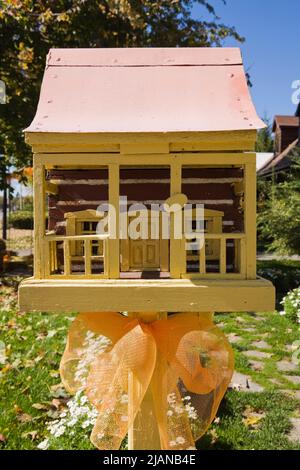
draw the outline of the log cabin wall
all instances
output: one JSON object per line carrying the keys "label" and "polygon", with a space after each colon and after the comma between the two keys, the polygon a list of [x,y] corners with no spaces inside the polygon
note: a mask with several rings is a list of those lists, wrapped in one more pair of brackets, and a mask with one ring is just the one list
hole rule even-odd
{"label": "log cabin wall", "polygon": [[[233,184],[242,182],[243,176],[243,170],[238,168],[182,168],[182,192],[186,194],[190,202],[197,203],[204,203],[206,209],[220,210],[224,212],[223,225],[223,232],[243,232],[243,215],[241,205],[241,196],[235,193]],[[96,209],[102,203],[108,201],[108,171],[104,169],[79,170],[52,170],[48,172],[47,179],[56,183],[58,187],[58,195],[49,195],[48,203],[49,213],[48,229],[60,234],[65,234],[65,224],[64,213],[69,212],[90,209]],[[161,203],[170,196],[170,172],[168,168],[133,168],[129,169],[121,168],[120,173],[120,195],[128,197],[128,205],[137,202],[144,202],[148,207],[152,203]]]}

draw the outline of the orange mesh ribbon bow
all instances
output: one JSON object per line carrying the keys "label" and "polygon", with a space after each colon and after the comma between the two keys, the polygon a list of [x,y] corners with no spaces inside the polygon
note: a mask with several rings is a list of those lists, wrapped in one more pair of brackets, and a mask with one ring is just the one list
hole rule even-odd
{"label": "orange mesh ribbon bow", "polygon": [[60,371],[63,382],[68,391],[72,393],[83,389],[89,400],[99,413],[91,435],[91,442],[101,450],[119,449],[122,441],[138,415],[146,392],[152,394],[154,412],[162,449],[195,449],[195,440],[203,435],[214,418],[221,400],[230,381],[233,371],[233,352],[224,335],[213,323],[211,314],[179,313],[147,324],[136,318],[127,317],[114,312],[108,313],[83,313],[77,317],[70,328],[67,345],[61,363]]}

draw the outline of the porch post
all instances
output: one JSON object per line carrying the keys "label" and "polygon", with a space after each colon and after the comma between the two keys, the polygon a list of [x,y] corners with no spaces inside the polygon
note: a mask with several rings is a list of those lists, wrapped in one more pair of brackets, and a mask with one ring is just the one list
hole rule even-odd
{"label": "porch post", "polygon": [[[170,213],[170,278],[180,278],[182,273],[186,272],[186,264],[185,239],[174,239],[174,213]],[[171,162],[170,175],[170,196],[181,193],[182,177],[181,175],[182,171],[182,164],[175,160]]]}
{"label": "porch post", "polygon": [[45,260],[44,253],[45,220],[45,166],[39,162],[38,156],[34,155],[33,158],[33,185],[34,207],[34,277],[37,279],[43,279],[46,267],[44,262],[49,262],[49,260]]}
{"label": "porch post", "polygon": [[109,256],[108,277],[113,279],[119,278],[120,270],[120,258],[119,235],[119,178],[119,164],[113,164],[109,164],[108,168],[109,176],[109,204],[115,208],[116,220],[116,238],[114,239],[108,238],[109,247]]}
{"label": "porch post", "polygon": [[256,279],[256,163],[255,161],[256,155],[252,153],[253,161],[244,165],[244,202],[245,206],[244,216],[244,220],[246,239],[246,279]]}

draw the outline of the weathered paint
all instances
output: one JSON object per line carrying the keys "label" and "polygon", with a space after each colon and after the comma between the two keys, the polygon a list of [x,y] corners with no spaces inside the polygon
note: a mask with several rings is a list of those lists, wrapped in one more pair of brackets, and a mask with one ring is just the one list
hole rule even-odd
{"label": "weathered paint", "polygon": [[187,132],[252,130],[265,126],[256,114],[249,92],[246,78],[239,51],[235,49],[204,49],[200,48],[184,49],[140,49],[109,50],[105,49],[75,50],[51,50],[43,80],[37,113],[26,133],[96,133]]}

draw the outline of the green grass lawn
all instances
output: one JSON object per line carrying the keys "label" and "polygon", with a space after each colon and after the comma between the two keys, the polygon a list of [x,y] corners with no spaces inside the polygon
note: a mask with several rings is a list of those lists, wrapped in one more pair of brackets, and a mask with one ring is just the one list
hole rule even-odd
{"label": "green grass lawn", "polygon": [[[19,314],[16,307],[16,283],[9,285],[5,282],[0,288],[0,335],[0,449],[36,449],[39,443],[49,438],[49,425],[56,429],[49,441],[49,449],[93,449],[88,437],[92,427],[92,416],[86,417],[90,407],[79,398],[71,400],[61,385],[58,371],[60,359],[65,346],[66,337],[69,326],[75,315],[35,313]],[[237,335],[242,339],[233,345],[236,361],[236,370],[249,375],[257,383],[264,387],[264,392],[252,393],[229,389],[218,412],[217,418],[207,433],[198,443],[198,449],[300,449],[300,443],[290,442],[287,437],[290,427],[289,417],[299,417],[300,412],[299,403],[292,395],[292,391],[298,388],[276,369],[276,361],[291,357],[292,351],[290,347],[299,337],[299,325],[291,323],[288,319],[275,312],[257,315],[248,313],[228,314],[219,314],[215,316],[216,321],[228,335]],[[263,339],[271,345],[272,356],[263,360],[263,369],[259,371],[251,369],[250,360],[243,352],[254,349],[252,342]],[[70,404],[77,412],[74,420],[69,412]],[[69,423],[73,420],[69,427],[60,425],[63,418]],[[299,375],[299,369],[288,374]],[[291,396],[287,393],[280,390],[291,391]]]}

